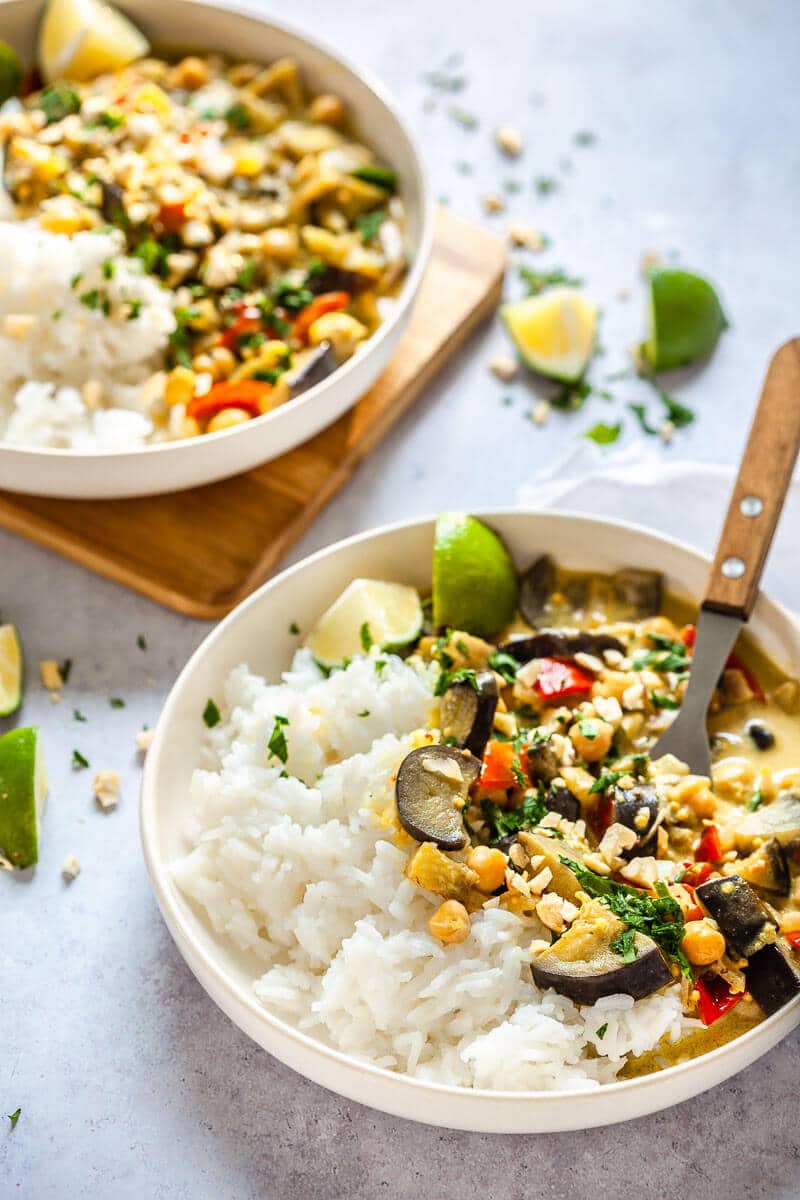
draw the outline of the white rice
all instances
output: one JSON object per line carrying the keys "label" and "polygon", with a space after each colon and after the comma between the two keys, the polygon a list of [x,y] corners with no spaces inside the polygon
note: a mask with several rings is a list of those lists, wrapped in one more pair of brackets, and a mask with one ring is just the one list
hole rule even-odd
{"label": "white rice", "polygon": [[[254,993],[271,1011],[324,1042],[360,1059],[423,1079],[482,1088],[521,1090],[588,1088],[613,1080],[629,1054],[640,1054],[696,1025],[683,1019],[678,984],[638,1002],[620,994],[586,1008],[533,986],[527,949],[534,931],[532,924],[498,907],[475,915],[464,944],[444,947],[427,932],[427,920],[439,900],[411,884],[402,874],[408,851],[396,846],[380,816],[392,803],[394,773],[431,716],[431,682],[393,656],[379,677],[374,658],[361,658],[325,681],[306,651],[300,651],[281,684],[270,685],[241,666],[230,675],[225,688],[225,720],[208,733],[205,769],[196,771],[191,786],[194,817],[187,833],[192,850],[172,867],[178,885],[203,908],[215,931],[252,956]],[[277,715],[288,717],[286,770],[265,752]]]}
{"label": "white rice", "polygon": [[[119,231],[79,233],[70,237],[45,231],[35,222],[0,221],[0,439],[16,445],[103,449],[141,445],[152,432],[152,424],[142,411],[142,385],[162,363],[169,335],[175,328],[171,293],[145,274],[141,261],[123,255],[124,239]],[[81,388],[90,380],[101,384],[103,399],[101,407],[86,407]],[[140,312],[129,321],[132,301]],[[94,292],[97,308],[88,306]]]}

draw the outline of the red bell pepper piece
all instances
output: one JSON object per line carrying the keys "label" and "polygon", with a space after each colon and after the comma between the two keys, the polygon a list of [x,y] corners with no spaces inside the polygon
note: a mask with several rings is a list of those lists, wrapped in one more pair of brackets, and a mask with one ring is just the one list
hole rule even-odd
{"label": "red bell pepper piece", "polygon": [[311,303],[301,310],[294,322],[291,336],[302,341],[306,341],[310,327],[319,317],[327,313],[344,309],[350,301],[350,296],[345,290],[319,294]]}
{"label": "red bell pepper piece", "polygon": [[594,677],[571,661],[552,658],[544,658],[540,661],[538,674],[534,684],[534,689],[539,698],[549,703],[575,696],[589,694],[594,682]]}
{"label": "red bell pepper piece", "polygon": [[680,885],[688,892],[693,904],[692,908],[684,912],[684,922],[703,919],[706,916],[704,911],[697,901],[695,889],[693,885],[686,882],[684,877]]}
{"label": "red bell pepper piece", "polygon": [[491,740],[487,745],[483,758],[483,762],[479,782],[481,787],[488,791],[505,790],[520,786],[519,771],[523,773],[527,782],[528,762],[524,750],[518,752],[513,743],[496,740]]}
{"label": "red bell pepper piece", "polygon": [[181,228],[186,221],[186,212],[185,203],[181,201],[173,203],[162,203],[158,211],[157,220],[167,232],[174,232]]}
{"label": "red bell pepper piece", "polygon": [[791,947],[796,953],[800,953],[800,931],[795,931],[784,934],[784,936]]}
{"label": "red bell pepper piece", "polygon": [[696,639],[696,627],[692,624],[687,624],[682,629],[680,633],[680,641],[689,649],[693,649]]}
{"label": "red bell pepper piece", "polygon": [[213,386],[204,395],[192,397],[187,406],[187,415],[197,420],[206,420],[225,408],[236,408],[244,410],[254,417],[259,416],[268,409],[266,398],[272,390],[272,385],[266,382],[248,379],[236,381],[224,381]]}
{"label": "red bell pepper piece", "polygon": [[699,994],[698,1007],[700,1018],[705,1026],[709,1026],[728,1012],[743,998],[744,992],[733,993],[727,983],[721,976],[713,974],[706,974],[697,979],[695,986]]}
{"label": "red bell pepper piece", "polygon": [[722,861],[722,850],[719,839],[718,831],[715,825],[707,825],[704,829],[694,850],[694,858],[696,863],[717,863]]}
{"label": "red bell pepper piece", "polygon": [[237,315],[233,323],[222,332],[218,340],[218,344],[232,350],[236,348],[238,340],[240,337],[260,331],[263,323],[263,314],[259,308],[251,305],[238,305],[235,310]]}
{"label": "red bell pepper piece", "polygon": [[686,868],[686,872],[681,881],[683,884],[695,888],[706,881],[714,872],[715,868],[712,862],[707,861],[694,864],[685,864]]}

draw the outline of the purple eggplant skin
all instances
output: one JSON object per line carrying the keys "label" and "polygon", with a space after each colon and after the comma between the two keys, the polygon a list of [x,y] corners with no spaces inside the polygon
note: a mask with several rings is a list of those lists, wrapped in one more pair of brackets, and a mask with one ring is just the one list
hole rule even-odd
{"label": "purple eggplant skin", "polygon": [[499,646],[499,650],[510,655],[520,664],[525,664],[533,659],[546,658],[573,658],[578,652],[601,656],[605,650],[614,650],[620,653],[625,653],[625,645],[613,635],[577,630],[564,631],[546,630],[539,633],[513,638]]}
{"label": "purple eggplant skin", "polygon": [[608,995],[625,994],[637,999],[650,995],[672,981],[673,977],[667,961],[656,943],[646,935],[637,932],[633,941],[638,955],[634,961],[627,963],[606,945],[599,946],[597,954],[591,958],[577,961],[563,961],[557,954],[558,942],[534,958],[531,965],[534,982],[541,988],[551,988],[579,1004],[591,1004]]}
{"label": "purple eggplant skin", "polygon": [[343,268],[330,265],[326,265],[324,270],[312,273],[307,276],[304,286],[314,295],[318,295],[333,291],[346,291],[352,295],[363,290],[373,282],[367,276]]}
{"label": "purple eggplant skin", "polygon": [[[613,795],[613,822],[618,823],[633,831],[638,839],[637,844],[622,854],[627,859],[653,853],[660,812],[658,795],[654,786],[648,783],[637,783],[629,788],[615,787]],[[643,817],[643,811],[646,812],[646,822]]]}
{"label": "purple eggplant skin", "polygon": [[287,373],[285,377],[290,389],[290,396],[294,398],[322,381],[335,371],[338,365],[332,346],[329,342],[323,341],[306,360],[298,370]]}
{"label": "purple eggplant skin", "polygon": [[556,586],[556,569],[554,561],[548,555],[543,555],[534,562],[521,578],[518,603],[521,614],[528,623],[535,627],[545,612]]}
{"label": "purple eggplant skin", "polygon": [[740,957],[750,958],[767,945],[776,941],[776,934],[774,924],[752,888],[744,879],[735,874],[706,881],[695,888],[696,894],[702,905],[716,921],[726,941],[729,951]]}
{"label": "purple eggplant skin", "polygon": [[784,897],[789,896],[791,889],[791,877],[786,855],[778,839],[773,837],[767,840],[748,857],[739,863],[739,872],[746,881],[761,891],[771,892]]}
{"label": "purple eggplant skin", "polygon": [[552,783],[545,796],[545,802],[549,811],[555,812],[572,822],[578,821],[581,814],[581,807],[578,798],[562,783]]}
{"label": "purple eggplant skin", "polygon": [[445,739],[454,738],[457,746],[468,751],[478,759],[482,758],[487,743],[491,736],[498,699],[498,685],[493,671],[486,670],[476,673],[474,688],[469,681],[462,681],[452,684],[442,696],[440,711],[441,730]]}
{"label": "purple eggplant skin", "polygon": [[800,993],[800,973],[791,960],[790,954],[781,943],[773,943],[763,947],[750,957],[745,973],[746,987],[766,1016],[770,1016]]}
{"label": "purple eggplant skin", "polygon": [[[439,744],[433,744],[412,750],[401,763],[396,779],[395,794],[398,819],[405,830],[418,842],[432,842],[442,851],[453,851],[465,848],[469,840],[463,821],[462,811],[466,804],[470,787],[477,781],[481,766],[480,761],[464,750]],[[446,772],[452,769],[452,764],[458,765],[460,778],[454,778]],[[442,773],[431,769],[438,761],[444,769]]]}
{"label": "purple eggplant skin", "polygon": [[636,618],[640,619],[656,615],[661,612],[663,599],[663,577],[660,572],[636,568],[626,568],[617,572],[613,577],[612,582],[617,599],[620,603],[633,610]]}

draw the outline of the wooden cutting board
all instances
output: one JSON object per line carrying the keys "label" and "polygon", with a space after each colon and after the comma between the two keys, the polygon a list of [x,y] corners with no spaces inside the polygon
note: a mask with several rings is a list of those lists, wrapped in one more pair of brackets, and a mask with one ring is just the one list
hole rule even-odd
{"label": "wooden cutting board", "polygon": [[440,209],[437,215],[433,252],[408,328],[390,365],[353,409],[307,443],[246,474],[192,490],[158,496],[110,501],[67,501],[0,492],[0,525],[180,612],[198,618],[220,618],[262,583],[314,519],[478,324],[494,310],[501,296],[506,248],[497,237]]}

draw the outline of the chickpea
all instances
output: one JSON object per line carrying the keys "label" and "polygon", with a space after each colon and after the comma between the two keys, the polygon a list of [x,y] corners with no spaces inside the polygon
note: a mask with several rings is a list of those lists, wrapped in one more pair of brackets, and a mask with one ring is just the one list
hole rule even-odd
{"label": "chickpea", "polygon": [[585,762],[596,762],[602,759],[609,751],[614,734],[614,729],[609,723],[599,718],[587,718],[582,719],[571,727],[569,735],[577,753]]}
{"label": "chickpea", "polygon": [[216,383],[227,378],[235,367],[236,363],[235,357],[229,349],[223,346],[219,346],[212,349],[210,355],[213,365],[212,374]]}
{"label": "chickpea", "polygon": [[338,362],[342,362],[353,354],[359,342],[369,334],[367,328],[352,316],[343,312],[337,311],[324,314],[316,319],[310,326],[308,336],[310,345],[318,345],[324,341],[330,341]]}
{"label": "chickpea", "polygon": [[428,927],[431,934],[444,944],[457,944],[466,940],[470,932],[470,919],[466,907],[456,900],[446,900],[429,918]]}
{"label": "chickpea", "polygon": [[321,94],[314,99],[309,108],[309,116],[312,121],[337,126],[345,120],[345,108],[341,99],[333,94]]}
{"label": "chickpea", "polygon": [[212,359],[208,353],[198,353],[192,360],[192,369],[197,374],[214,374],[214,364]]}
{"label": "chickpea", "polygon": [[299,251],[299,240],[296,231],[290,228],[274,227],[265,231],[262,237],[262,245],[265,254],[281,263],[288,264],[295,259]]}
{"label": "chickpea", "polygon": [[725,940],[721,932],[707,919],[689,921],[685,927],[685,933],[681,943],[683,951],[691,964],[700,966],[709,965],[717,961],[725,951]]}
{"label": "chickpea", "polygon": [[211,433],[220,431],[226,429],[248,422],[250,419],[249,414],[241,409],[231,407],[222,409],[218,412],[209,420],[206,432]]}
{"label": "chickpea", "polygon": [[196,90],[208,82],[209,74],[207,64],[197,56],[188,56],[174,67],[172,73],[172,85],[179,88],[185,88],[192,91]]}
{"label": "chickpea", "polygon": [[187,405],[194,395],[195,378],[193,371],[183,366],[176,366],[168,375],[165,387],[165,404],[170,408],[178,404]]}
{"label": "chickpea", "polygon": [[478,875],[477,886],[481,891],[492,893],[504,884],[507,858],[500,849],[483,846],[478,846],[471,851],[467,858],[467,865]]}

